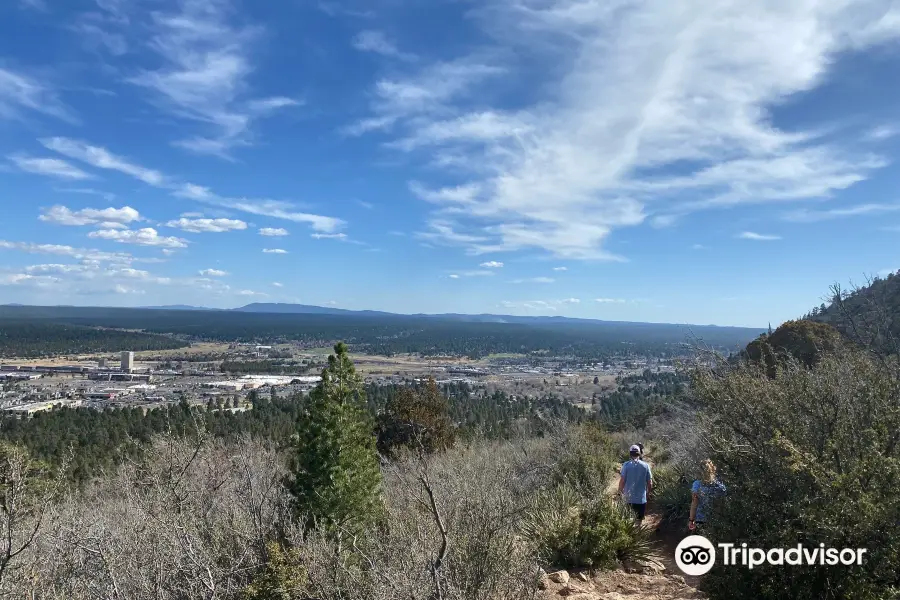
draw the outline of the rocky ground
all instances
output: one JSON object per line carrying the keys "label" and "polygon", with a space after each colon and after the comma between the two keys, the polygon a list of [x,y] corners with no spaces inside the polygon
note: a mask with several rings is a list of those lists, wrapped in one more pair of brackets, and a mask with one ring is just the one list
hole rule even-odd
{"label": "rocky ground", "polygon": [[684,577],[657,569],[628,569],[636,572],[630,572],[624,569],[599,573],[592,575],[586,571],[571,574],[565,571],[556,571],[543,576],[542,584],[541,600],[555,600],[565,598],[569,600],[659,600],[704,599],[708,597],[687,583]]}

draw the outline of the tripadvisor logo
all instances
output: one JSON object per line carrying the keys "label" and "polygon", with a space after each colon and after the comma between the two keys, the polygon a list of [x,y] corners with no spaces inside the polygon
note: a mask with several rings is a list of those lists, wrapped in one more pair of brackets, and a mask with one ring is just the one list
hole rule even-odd
{"label": "tripadvisor logo", "polygon": [[[811,548],[805,547],[801,544],[790,548],[777,548],[766,550],[759,548],[749,548],[748,544],[720,543],[716,546],[720,549],[721,563],[726,566],[741,566],[751,569],[763,565],[797,565],[818,566],[861,565],[867,549],[845,549],[826,548],[824,544]],[[685,574],[693,576],[703,575],[710,571],[716,562],[716,547],[706,537],[694,535],[684,538],[675,549],[675,562]]]}

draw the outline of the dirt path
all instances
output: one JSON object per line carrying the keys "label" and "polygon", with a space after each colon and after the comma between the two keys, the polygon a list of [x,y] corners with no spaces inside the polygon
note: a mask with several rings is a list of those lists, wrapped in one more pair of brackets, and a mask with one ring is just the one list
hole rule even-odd
{"label": "dirt path", "polygon": [[[654,504],[651,496],[644,522],[644,524],[654,532],[652,540],[657,551],[658,558],[663,565],[666,573],[681,576],[686,584],[692,587],[698,587],[703,577],[685,575],[679,568],[674,560],[675,550],[679,542],[688,535],[685,522],[683,529],[674,526],[661,523],[662,516]],[[618,486],[619,476],[617,471],[611,478],[607,486],[606,491],[609,496],[615,498],[618,494]]]}

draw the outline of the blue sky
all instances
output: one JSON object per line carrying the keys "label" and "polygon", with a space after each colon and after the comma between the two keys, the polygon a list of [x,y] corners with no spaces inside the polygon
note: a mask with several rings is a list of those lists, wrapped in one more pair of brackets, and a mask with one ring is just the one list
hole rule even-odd
{"label": "blue sky", "polygon": [[405,0],[327,2],[312,0],[4,0],[0,10],[0,302],[134,306],[180,303],[229,308],[252,302],[290,302],[403,312],[448,312],[563,315],[590,318],[762,326],[798,316],[821,300],[830,285],[898,269],[900,123],[900,3],[880,0],[841,0],[790,2],[587,0]]}

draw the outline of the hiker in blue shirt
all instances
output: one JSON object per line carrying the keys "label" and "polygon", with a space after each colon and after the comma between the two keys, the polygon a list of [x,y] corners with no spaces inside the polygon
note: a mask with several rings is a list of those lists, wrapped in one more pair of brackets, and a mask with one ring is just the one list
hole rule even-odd
{"label": "hiker in blue shirt", "polygon": [[633,510],[639,523],[643,521],[646,510],[647,498],[652,489],[652,475],[650,466],[642,460],[641,448],[637,445],[632,445],[630,449],[630,460],[624,463],[621,469],[618,490]]}
{"label": "hiker in blue shirt", "polygon": [[710,500],[726,494],[726,486],[718,479],[715,464],[708,459],[703,462],[703,475],[702,479],[695,480],[692,485],[692,500],[690,512],[689,530],[693,531],[697,525],[704,525],[709,515],[710,507]]}

